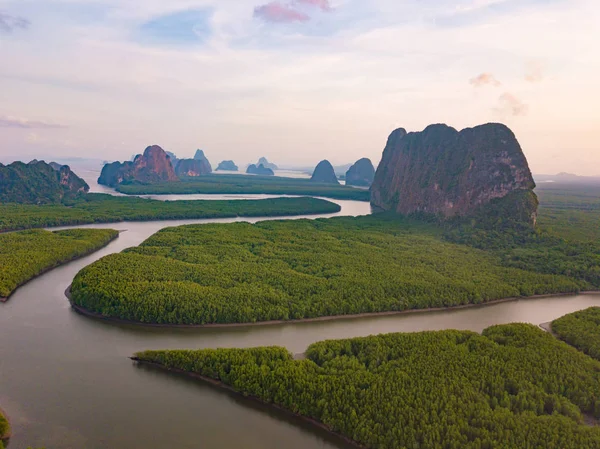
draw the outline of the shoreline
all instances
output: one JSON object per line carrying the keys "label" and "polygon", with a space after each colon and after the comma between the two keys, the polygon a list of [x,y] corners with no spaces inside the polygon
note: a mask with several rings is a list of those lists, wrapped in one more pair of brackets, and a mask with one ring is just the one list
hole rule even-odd
{"label": "shoreline", "polygon": [[576,293],[560,293],[528,296],[526,297],[517,297],[503,298],[478,304],[466,304],[455,306],[432,308],[402,310],[402,311],[368,312],[356,314],[327,316],[311,318],[306,318],[291,320],[276,320],[247,323],[222,323],[200,324],[172,324],[146,323],[106,316],[89,310],[83,307],[73,303],[71,293],[71,284],[64,293],[70,303],[72,308],[78,313],[84,316],[117,324],[141,326],[145,327],[183,329],[226,328],[268,326],[286,324],[305,323],[348,320],[364,318],[427,313],[450,311],[479,307],[483,307],[522,300],[572,296],[577,295],[593,295],[600,294],[600,291],[583,291]]}
{"label": "shoreline", "polygon": [[61,262],[55,264],[50,267],[46,268],[32,277],[20,283],[11,291],[7,297],[0,297],[0,303],[5,303],[17,292],[19,288],[25,285],[29,282],[43,275],[52,270],[77,260],[90,255],[106,247],[113,242],[119,237],[120,233],[126,231],[117,231],[117,235],[113,237],[104,244],[96,248],[90,250],[80,255],[74,256],[68,260]]}
{"label": "shoreline", "polygon": [[326,431],[330,435],[340,439],[344,442],[360,449],[365,449],[366,447],[346,436],[331,429],[324,423],[316,419],[296,413],[275,403],[268,402],[258,397],[251,395],[246,395],[221,381],[199,374],[175,368],[169,368],[159,363],[146,361],[140,359],[137,357],[133,356],[128,358],[137,364],[152,366],[167,372],[171,372],[181,374],[194,379],[200,380],[217,388],[225,390],[233,394],[246,400],[258,403],[269,408],[273,408],[286,415],[317,427],[322,430]]}

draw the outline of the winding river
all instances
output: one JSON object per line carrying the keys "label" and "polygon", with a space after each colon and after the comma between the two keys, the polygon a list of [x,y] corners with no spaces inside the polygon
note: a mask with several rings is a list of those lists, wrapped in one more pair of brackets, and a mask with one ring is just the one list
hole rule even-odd
{"label": "winding river", "polygon": [[[336,438],[294,419],[202,383],[147,367],[137,366],[126,358],[138,350],[170,348],[247,347],[273,344],[285,346],[293,352],[302,352],[310,343],[324,339],[363,336],[379,333],[445,329],[452,328],[479,331],[490,325],[517,321],[538,324],[599,303],[600,295],[591,295],[525,300],[453,311],[268,326],[212,329],[167,329],[109,324],[80,316],[71,309],[63,292],[81,268],[104,256],[138,244],[163,227],[190,223],[231,222],[235,219],[152,222],[133,222],[90,226],[125,230],[116,241],[94,254],[51,271],[20,288],[7,303],[0,305],[0,403],[10,416],[14,432],[9,448],[24,449],[29,445],[57,449],[122,449],[143,448],[272,449],[284,447],[290,449],[343,448],[347,446]],[[360,215],[369,213],[369,205],[361,202],[336,201],[343,206],[339,215]]]}

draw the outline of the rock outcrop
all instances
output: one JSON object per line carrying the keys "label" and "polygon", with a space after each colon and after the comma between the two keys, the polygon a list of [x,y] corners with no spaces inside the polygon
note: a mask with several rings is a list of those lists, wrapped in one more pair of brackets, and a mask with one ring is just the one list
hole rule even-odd
{"label": "rock outcrop", "polygon": [[258,165],[252,164],[247,168],[246,173],[249,174],[268,176],[273,176],[274,174],[273,170],[269,168],[265,167],[262,164]]}
{"label": "rock outcrop", "polygon": [[374,167],[370,159],[366,158],[362,158],[349,168],[345,176],[347,186],[369,187],[373,182],[375,171]]}
{"label": "rock outcrop", "polygon": [[510,210],[522,220],[535,224],[538,201],[533,192],[535,185],[527,161],[515,136],[509,128],[501,124],[488,124],[458,131],[446,125],[430,125],[422,132],[407,133],[404,129],[397,129],[389,137],[371,189],[371,202],[375,207],[403,214],[424,213],[437,215],[445,218],[474,215],[485,206],[487,210],[504,198],[512,204],[501,204],[502,210]]}
{"label": "rock outcrop", "polygon": [[219,163],[217,170],[224,171],[238,171],[238,166],[231,160],[227,160]]}
{"label": "rock outcrop", "polygon": [[340,184],[337,178],[333,167],[329,161],[323,159],[316,167],[311,177],[311,181],[320,183],[335,184]]}
{"label": "rock outcrop", "polygon": [[276,164],[272,163],[269,162],[266,157],[261,157],[256,165],[257,167],[261,165],[262,165],[266,168],[273,170],[273,171],[278,170],[278,166]]}
{"label": "rock outcrop", "polygon": [[177,176],[195,177],[209,174],[212,172],[212,168],[210,164],[206,158],[202,159],[178,159],[176,167],[175,172]]}
{"label": "rock outcrop", "polygon": [[48,204],[59,203],[66,199],[72,198],[89,191],[89,187],[85,181],[77,176],[67,165],[61,166],[59,170],[44,162],[35,160],[27,164],[19,161],[6,166],[0,164],[0,203],[10,202],[34,204]]}
{"label": "rock outcrop", "polygon": [[50,162],[49,164],[54,170],[59,171],[60,171],[63,166],[63,165],[56,162]]}
{"label": "rock outcrop", "polygon": [[147,148],[142,155],[136,156],[133,162],[115,162],[105,165],[98,180],[99,184],[115,187],[120,184],[136,182],[146,184],[178,180],[171,162],[165,151],[159,146],[155,145]]}

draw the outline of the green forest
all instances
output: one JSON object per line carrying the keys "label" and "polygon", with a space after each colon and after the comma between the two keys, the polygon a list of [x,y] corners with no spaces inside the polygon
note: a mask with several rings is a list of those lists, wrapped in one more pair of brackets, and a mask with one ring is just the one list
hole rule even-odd
{"label": "green forest", "polygon": [[139,195],[148,194],[277,194],[318,196],[346,200],[370,201],[370,194],[368,190],[336,185],[315,183],[308,179],[262,176],[212,174],[199,177],[183,178],[181,182],[169,182],[150,184],[123,184],[118,186],[117,190],[122,193]]}
{"label": "green forest", "polygon": [[41,230],[30,230],[4,234],[0,234],[0,298],[6,298],[19,286],[47,270],[53,268],[73,259],[92,252],[104,246],[118,236],[118,232],[110,229],[74,229],[70,230],[52,232]]}
{"label": "green forest", "polygon": [[42,205],[14,204],[8,203],[0,204],[0,232],[23,229],[96,223],[105,223],[125,221],[139,221],[236,217],[279,216],[334,213],[341,211],[340,205],[319,199],[305,197],[297,198],[280,198],[242,201],[234,200],[161,201],[134,197],[120,197],[103,194],[87,194],[71,201],[67,201],[62,204]]}
{"label": "green forest", "polygon": [[0,408],[0,449],[4,449],[4,445],[3,441],[10,435],[10,425],[6,417],[5,417]]}
{"label": "green forest", "polygon": [[569,314],[556,320],[551,323],[551,329],[559,338],[595,359],[600,361],[600,307],[593,307],[585,310]]}
{"label": "green forest", "polygon": [[600,427],[585,425],[589,420],[600,417],[600,363],[535,327],[524,323],[489,327],[481,334],[453,330],[404,334],[392,334],[350,339],[318,342],[308,347],[305,360],[296,360],[283,348],[226,349],[149,351],[136,354],[134,359],[196,374],[218,380],[243,394],[284,408],[294,413],[320,421],[331,430],[369,448],[486,449],[514,448],[583,449],[600,447]]}
{"label": "green forest", "polygon": [[[351,314],[433,308],[484,303],[495,299],[594,289],[592,282],[566,272],[562,274],[546,273],[546,267],[534,257],[526,258],[521,247],[501,251],[483,250],[447,241],[440,226],[406,218],[384,215],[327,219],[260,222],[254,225],[246,223],[192,225],[163,229],[137,247],[104,258],[83,269],[74,280],[71,291],[74,304],[101,315],[145,323],[178,324],[248,323],[276,320],[290,320]],[[513,264],[519,267],[507,266],[507,260]]]}

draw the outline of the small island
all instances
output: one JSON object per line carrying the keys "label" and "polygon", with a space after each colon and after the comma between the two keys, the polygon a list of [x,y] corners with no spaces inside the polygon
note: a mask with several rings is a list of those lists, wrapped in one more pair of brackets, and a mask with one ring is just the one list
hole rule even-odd
{"label": "small island", "polygon": [[258,165],[252,164],[247,167],[246,173],[249,174],[265,176],[274,176],[274,171],[270,168],[265,167],[263,164]]}
{"label": "small island", "polygon": [[323,159],[316,167],[311,177],[311,181],[316,183],[331,184],[340,185],[336,175],[333,167],[329,161]]}
{"label": "small island", "polygon": [[231,160],[225,160],[221,162],[220,162],[217,168],[217,171],[230,171],[237,172],[238,170],[238,166]]}

